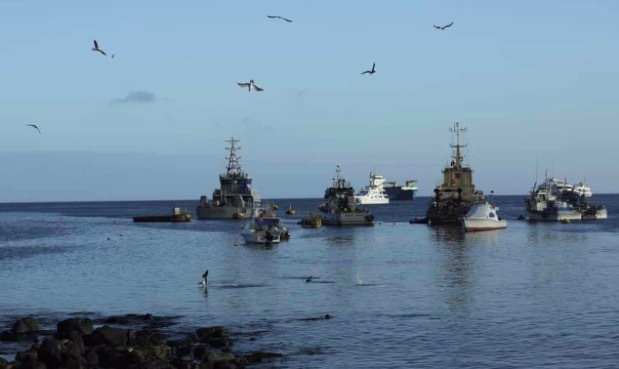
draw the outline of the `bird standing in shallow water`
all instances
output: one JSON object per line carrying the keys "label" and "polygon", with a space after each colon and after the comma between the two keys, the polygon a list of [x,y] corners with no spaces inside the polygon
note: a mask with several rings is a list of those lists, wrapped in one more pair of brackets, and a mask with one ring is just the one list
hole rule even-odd
{"label": "bird standing in shallow water", "polygon": [[371,70],[368,70],[361,73],[362,75],[365,74],[369,74],[371,75],[375,73],[376,72],[375,69],[375,64],[374,62]]}
{"label": "bird standing in shallow water", "polygon": [[26,126],[29,126],[35,128],[39,133],[40,135],[41,133],[41,132],[37,125],[33,124],[26,124]]}
{"label": "bird standing in shallow water", "polygon": [[99,52],[105,56],[107,56],[105,52],[99,48],[98,44],[96,40],[94,40],[94,47],[90,49],[93,51],[95,51]]}
{"label": "bird standing in shallow water", "polygon": [[263,91],[263,89],[259,87],[254,84],[254,80],[253,79],[248,82],[250,83],[237,83],[239,86],[244,88],[247,87],[249,92],[252,88],[256,91],[261,92],[259,91]]}

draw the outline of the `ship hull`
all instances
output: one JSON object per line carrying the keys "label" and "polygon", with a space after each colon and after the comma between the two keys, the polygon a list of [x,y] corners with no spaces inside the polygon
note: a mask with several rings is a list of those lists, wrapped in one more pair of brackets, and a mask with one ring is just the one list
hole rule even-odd
{"label": "ship hull", "polygon": [[390,201],[414,201],[417,190],[415,189],[403,189],[400,187],[384,187],[385,192],[386,191]]}
{"label": "ship hull", "polygon": [[471,218],[465,218],[461,221],[466,231],[469,232],[489,231],[493,230],[504,229],[507,227],[507,222],[504,220],[479,219]]}
{"label": "ship hull", "polygon": [[389,204],[389,198],[374,198],[362,196],[357,196],[359,197],[355,197],[356,202],[361,205],[372,205]]}
{"label": "ship hull", "polygon": [[203,207],[199,206],[196,209],[197,217],[199,220],[218,219],[242,219],[251,217],[253,208],[242,208],[225,206],[215,207],[211,207],[205,206]]}
{"label": "ship hull", "polygon": [[549,210],[540,211],[530,210],[528,211],[529,219],[533,221],[564,221],[581,220],[583,216],[578,212],[574,210],[559,210],[547,209]]}
{"label": "ship hull", "polygon": [[438,203],[433,202],[427,210],[426,217],[429,225],[461,225],[461,219],[467,214],[471,207],[472,203],[462,201],[458,202],[450,199],[451,200],[442,201]]}
{"label": "ship hull", "polygon": [[342,213],[336,212],[334,213],[326,213],[319,216],[323,225],[340,226],[374,226],[374,216],[368,213]]}

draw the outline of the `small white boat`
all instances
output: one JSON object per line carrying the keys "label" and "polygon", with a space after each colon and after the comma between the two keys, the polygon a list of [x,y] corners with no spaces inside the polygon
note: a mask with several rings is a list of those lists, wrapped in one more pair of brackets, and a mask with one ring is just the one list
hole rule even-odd
{"label": "small white boat", "polygon": [[361,191],[355,195],[355,200],[357,204],[365,205],[384,204],[389,204],[389,197],[386,191],[383,186],[385,182],[384,176],[374,173],[376,172],[370,172],[370,182],[369,186],[363,187]]}
{"label": "small white boat", "polygon": [[467,213],[461,220],[464,227],[467,232],[488,231],[490,230],[503,229],[507,227],[507,221],[500,218],[498,214],[499,208],[493,204],[485,203],[477,204],[473,205]]}
{"label": "small white boat", "polygon": [[288,235],[288,231],[282,224],[280,218],[275,215],[275,211],[271,208],[255,208],[251,221],[248,227],[244,228],[241,234],[245,240],[246,243],[265,244],[272,244],[279,243],[283,239],[287,239]]}

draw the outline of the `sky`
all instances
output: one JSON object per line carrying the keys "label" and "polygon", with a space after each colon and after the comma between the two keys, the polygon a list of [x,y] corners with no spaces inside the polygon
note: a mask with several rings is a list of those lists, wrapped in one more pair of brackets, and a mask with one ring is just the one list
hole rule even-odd
{"label": "sky", "polygon": [[[226,165],[225,140],[232,136],[241,140],[240,160],[264,198],[319,198],[330,183],[337,164],[356,190],[369,183],[369,172],[375,169],[390,181],[418,180],[419,195],[429,195],[442,178],[441,169],[451,161],[451,127],[455,121],[467,127],[465,160],[473,169],[476,188],[501,195],[524,195],[546,172],[574,183],[585,179],[595,193],[618,193],[617,146],[619,115],[619,1],[481,1],[339,0],[203,0],[51,1],[1,0],[0,9],[0,202],[190,199],[212,194]],[[252,79],[264,92],[248,92],[236,84]],[[90,50],[94,38],[109,57]],[[292,23],[266,17],[274,14],[293,19]],[[376,62],[375,75],[360,75]],[[432,27],[452,22],[453,26],[443,31]],[[40,133],[25,124],[38,124]]]}

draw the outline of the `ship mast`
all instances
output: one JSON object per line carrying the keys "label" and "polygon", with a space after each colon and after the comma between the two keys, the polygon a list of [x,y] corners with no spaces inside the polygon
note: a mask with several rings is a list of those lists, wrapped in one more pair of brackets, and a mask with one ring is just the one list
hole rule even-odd
{"label": "ship mast", "polygon": [[451,157],[456,160],[455,161],[455,167],[460,168],[462,164],[464,157],[461,153],[460,149],[465,147],[468,145],[460,145],[460,132],[466,132],[467,128],[466,127],[460,128],[459,126],[459,122],[455,122],[453,128],[450,128],[450,132],[455,132],[456,134],[456,145],[450,145],[451,147],[456,149],[455,151],[455,155]]}
{"label": "ship mast", "polygon": [[241,141],[235,139],[232,136],[231,139],[224,141],[230,143],[230,148],[226,147],[226,150],[230,151],[229,157],[225,158],[229,160],[227,166],[227,175],[233,175],[237,174],[240,175],[242,174],[241,165],[239,161],[241,157],[237,157],[236,151],[242,148],[240,147],[236,147],[236,143],[238,143]]}

